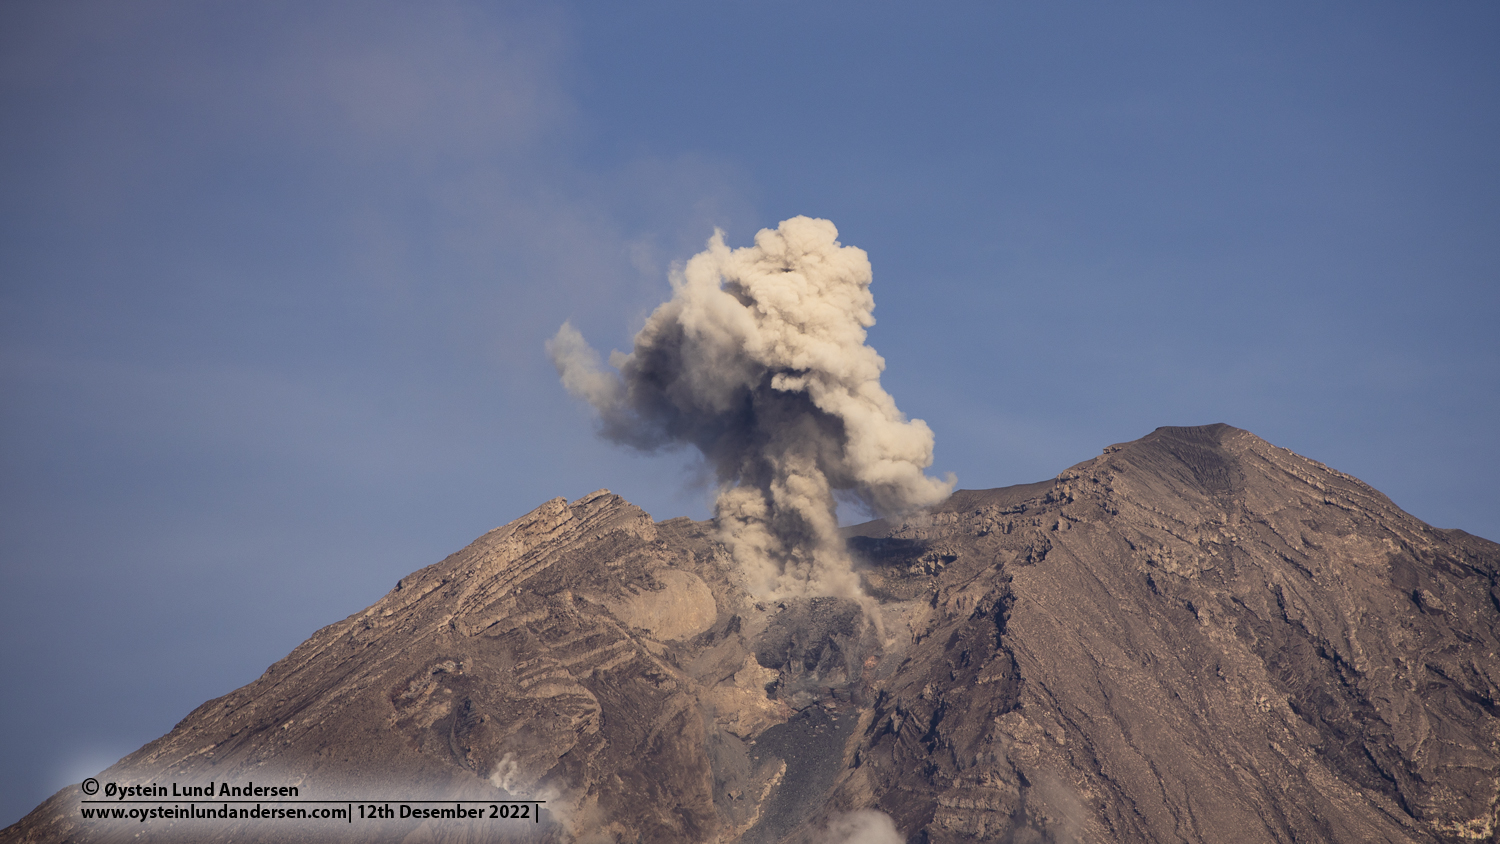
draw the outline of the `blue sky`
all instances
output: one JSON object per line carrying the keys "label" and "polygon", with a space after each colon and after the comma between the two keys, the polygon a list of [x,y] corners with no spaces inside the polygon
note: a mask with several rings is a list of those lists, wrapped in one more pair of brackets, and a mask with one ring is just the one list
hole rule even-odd
{"label": "blue sky", "polygon": [[568,318],[599,348],[622,347],[667,292],[667,271],[723,227],[735,247],[793,214],[827,217],[873,260],[878,321],[869,340],[888,360],[885,384],[902,408],[937,432],[937,470],[974,489],[1040,480],[1158,426],[1227,422],[1367,481],[1423,520],[1500,540],[1500,330],[1500,8],[1491,3],[473,3],[6,3],[0,9],[0,671],[0,825],[168,729],[196,705],[249,681],[314,631],[370,604],[399,579],[549,499],[610,487],[659,517],[708,514],[687,454],[625,454],[594,438],[586,409],[561,390],[542,343]]}

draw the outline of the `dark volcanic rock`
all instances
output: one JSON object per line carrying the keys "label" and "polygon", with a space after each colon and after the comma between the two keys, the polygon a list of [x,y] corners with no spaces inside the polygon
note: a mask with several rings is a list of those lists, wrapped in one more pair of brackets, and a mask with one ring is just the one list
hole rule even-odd
{"label": "dark volcanic rock", "polygon": [[889,814],[908,841],[1425,842],[1500,841],[1500,545],[1419,522],[1363,483],[1226,425],[1159,429],[1039,484],[958,493],[932,513],[897,524],[873,523],[847,531],[869,593],[881,602],[877,626],[851,600],[823,599],[758,606],[747,599],[709,525],[680,520],[658,523],[616,496],[600,492],[569,505],[560,498],[405,580],[371,609],[322,630],[254,683],[197,709],[172,731],[99,776],[105,782],[300,784],[304,797],[547,798],[542,824],[391,820],[377,826],[217,821],[81,821],[78,788],[65,789],[1,835],[5,841],[88,841],[171,836],[194,840],[457,840],[815,842],[836,813],[874,806]]}

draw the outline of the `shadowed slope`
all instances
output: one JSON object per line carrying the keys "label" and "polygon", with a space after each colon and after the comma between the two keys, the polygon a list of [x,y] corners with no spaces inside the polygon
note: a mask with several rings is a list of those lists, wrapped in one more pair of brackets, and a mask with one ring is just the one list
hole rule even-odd
{"label": "shadowed slope", "polygon": [[1059,838],[1147,841],[1383,841],[1496,840],[1500,772],[1499,546],[1425,525],[1359,481],[1225,425],[1194,428],[1164,428],[1074,467],[1022,502],[1013,489],[957,494],[928,519],[898,525],[881,544],[907,543],[917,568],[940,566],[930,592],[936,610],[875,708],[858,768],[847,777],[842,805],[877,799],[905,831],[922,830],[932,842],[1002,837],[1027,828]]}

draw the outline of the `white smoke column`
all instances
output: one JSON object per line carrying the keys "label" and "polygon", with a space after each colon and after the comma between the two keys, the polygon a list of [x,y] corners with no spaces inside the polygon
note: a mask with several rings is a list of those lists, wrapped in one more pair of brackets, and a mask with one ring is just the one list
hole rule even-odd
{"label": "white smoke column", "polygon": [[748,590],[758,597],[859,594],[837,527],[835,491],[852,495],[880,516],[899,516],[934,505],[947,497],[955,482],[925,476],[933,457],[933,431],[920,419],[907,420],[879,383],[884,361],[866,342],[866,329],[874,323],[870,265],[865,251],[838,244],[836,226],[825,220],[795,217],[756,234],[754,246],[730,250],[717,230],[705,249],[672,274],[674,296],[652,313],[629,354],[612,353],[610,373],[579,333],[566,322],[547,347],[566,387],[598,410],[604,437],[645,450],[688,444],[695,446],[715,470],[720,484],[715,511],[720,533],[746,575]]}

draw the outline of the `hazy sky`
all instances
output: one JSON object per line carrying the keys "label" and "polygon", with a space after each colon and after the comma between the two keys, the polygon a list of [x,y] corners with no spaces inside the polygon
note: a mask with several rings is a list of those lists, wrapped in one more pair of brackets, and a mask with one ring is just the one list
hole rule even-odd
{"label": "hazy sky", "polygon": [[885,388],[936,432],[936,470],[974,489],[1040,480],[1158,426],[1226,422],[1365,480],[1426,521],[1500,540],[1500,6],[1486,0],[1433,3],[373,3],[12,2],[0,6],[0,677],[0,825],[169,729],[196,705],[248,682],[318,628],[368,606],[402,577],[552,498],[611,488],[660,518],[708,513],[689,456],[624,454],[594,436],[587,409],[561,388],[542,344],[568,318],[597,346],[622,348],[668,290],[667,271],[723,228],[732,247],[793,214],[828,218],[873,261],[877,322],[869,341],[888,359]]}

